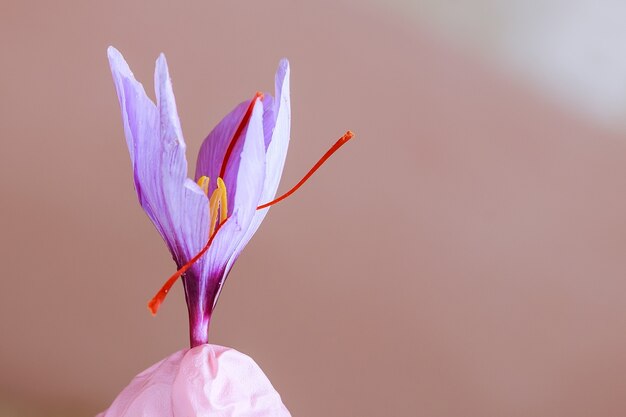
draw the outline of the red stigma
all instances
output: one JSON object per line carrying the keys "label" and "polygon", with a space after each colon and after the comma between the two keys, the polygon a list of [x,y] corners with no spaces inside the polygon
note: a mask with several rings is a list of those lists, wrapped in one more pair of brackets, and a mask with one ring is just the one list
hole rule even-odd
{"label": "red stigma", "polygon": [[[199,252],[176,272],[171,276],[157,293],[148,303],[148,307],[152,314],[155,315],[174,283],[206,253],[210,247],[215,237],[228,218],[219,223],[203,249]],[[300,188],[332,155],[346,143],[355,136],[351,131],[347,131],[344,135],[335,142],[331,147],[307,173],[294,187],[279,197],[267,203],[258,206],[257,210],[263,209],[271,206],[287,198]],[[257,93],[251,102],[234,135],[227,150],[222,166],[220,177],[223,177],[227,162],[237,140],[244,128],[248,123],[252,113],[256,100],[263,97],[262,93]]]}
{"label": "red stigma", "polygon": [[279,197],[267,203],[261,205],[257,207],[257,210],[263,209],[271,206],[285,199],[291,195],[301,187],[323,164],[340,148],[351,139],[355,136],[352,131],[347,131],[320,159],[308,172],[294,187]]}
{"label": "red stigma", "polygon": [[226,169],[229,159],[236,144],[244,129],[248,124],[252,114],[255,105],[258,99],[263,99],[263,92],[256,92],[238,126],[233,136],[225,153],[220,172],[219,177],[224,178]]}

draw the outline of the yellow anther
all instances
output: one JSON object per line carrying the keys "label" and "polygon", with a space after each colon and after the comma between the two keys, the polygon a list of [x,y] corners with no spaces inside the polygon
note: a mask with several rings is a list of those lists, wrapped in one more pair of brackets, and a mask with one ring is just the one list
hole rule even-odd
{"label": "yellow anther", "polygon": [[224,222],[227,218],[228,214],[227,193],[226,186],[224,182],[221,177],[217,177],[217,187],[222,190],[220,201],[220,223]]}
{"label": "yellow anther", "polygon": [[213,192],[209,200],[209,219],[210,225],[209,236],[212,236],[214,232],[218,215],[219,204],[221,197],[222,191],[219,187],[213,191]]}
{"label": "yellow anther", "polygon": [[[219,215],[220,223],[224,222],[228,217],[226,184],[219,176],[217,182],[217,187],[211,194],[209,198],[209,237],[213,235],[217,225],[218,214]],[[206,175],[199,178],[197,183],[204,193],[208,196],[208,192],[210,183],[210,179]]]}
{"label": "yellow anther", "polygon": [[206,195],[208,196],[208,190],[210,182],[210,178],[206,176],[203,176],[199,178],[197,182],[198,184],[205,194]]}

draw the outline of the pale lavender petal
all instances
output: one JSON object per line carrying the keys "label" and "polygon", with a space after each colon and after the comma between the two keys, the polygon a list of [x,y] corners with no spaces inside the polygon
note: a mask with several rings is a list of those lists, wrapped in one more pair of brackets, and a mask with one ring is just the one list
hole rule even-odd
{"label": "pale lavender petal", "polygon": [[269,144],[270,144],[276,121],[276,113],[277,109],[275,105],[275,99],[271,94],[267,93],[263,96],[264,112],[263,119],[265,147],[267,151]]}
{"label": "pale lavender petal", "polygon": [[[267,127],[273,123],[267,121],[267,116],[275,116],[274,127],[271,136],[271,140],[266,147],[266,168],[264,185],[257,206],[272,200],[276,193],[285,162],[290,136],[290,117],[289,62],[284,58],[280,63],[276,75],[276,99],[268,102],[264,99],[263,104],[270,104],[274,107],[271,112],[264,110],[264,131],[267,135]],[[227,265],[225,271],[225,276],[229,272],[237,258],[259,227],[270,208],[265,208],[256,212]]]}
{"label": "pale lavender petal", "polygon": [[165,199],[165,205],[169,210],[173,235],[176,239],[182,252],[177,260],[180,266],[185,263],[201,250],[208,238],[208,199],[196,183],[189,179],[185,151],[186,147],[181,129],[165,55],[161,54],[157,61],[155,69],[155,91],[160,120],[160,142],[163,150],[162,159],[162,171],[163,179],[162,183]]}
{"label": "pale lavender petal", "polygon": [[[227,114],[209,134],[204,140],[200,148],[197,160],[195,176],[196,181],[202,176],[206,176],[212,179],[210,191],[215,190],[215,180],[219,175],[224,157],[228,147],[238,126],[243,118],[250,101],[245,101],[236,106],[231,112]],[[243,142],[240,137],[239,142]]]}
{"label": "pale lavender petal", "polygon": [[229,254],[223,254],[231,249],[226,244],[231,241],[237,241],[240,235],[241,227],[238,217],[239,213],[237,209],[222,227],[217,234],[211,247],[197,264],[201,269],[195,273],[183,275],[183,281],[189,316],[191,347],[207,342],[210,321],[213,308],[219,292],[219,284],[225,274],[226,262]]}
{"label": "pale lavender petal", "polygon": [[[228,169],[224,179],[227,188],[236,190],[228,203],[234,210],[225,225],[218,233],[211,247],[205,256],[205,268],[203,272],[206,276],[210,277],[207,285],[221,286],[231,267],[226,265],[232,257],[249,227],[252,220],[256,213],[256,208],[262,192],[265,176],[265,150],[263,132],[263,104],[259,101],[254,107],[246,130],[238,142],[241,142],[241,151],[237,152],[238,147],[235,147],[229,163],[238,166],[234,181]],[[209,300],[213,305],[218,296],[218,292],[213,299]],[[229,198],[231,193],[229,189]]]}
{"label": "pale lavender petal", "polygon": [[270,142],[267,147],[266,158],[266,173],[262,197],[265,203],[274,198],[281,178],[284,166],[290,138],[290,124],[291,120],[289,76],[290,74],[289,62],[284,58],[280,63],[275,78],[275,91],[276,97],[274,101],[274,113],[276,118]]}
{"label": "pale lavender petal", "polygon": [[207,198],[197,185],[187,178],[187,163],[185,157],[185,145],[181,130],[165,58],[159,57],[155,71],[156,105],[148,98],[142,85],[137,82],[121,54],[111,46],[108,51],[109,60],[121,107],[125,133],[133,167],[135,185],[140,203],[167,244],[176,262],[181,265],[201,249],[208,233],[208,223]]}
{"label": "pale lavender petal", "polygon": [[[145,137],[154,135],[158,122],[158,117],[154,103],[147,96],[142,85],[135,80],[132,72],[121,54],[114,47],[109,47],[107,52],[112,73],[122,113],[124,130],[127,143],[133,168],[135,168],[135,154],[139,143],[146,142]],[[141,188],[137,187],[137,192],[141,200]]]}
{"label": "pale lavender petal", "polygon": [[241,149],[236,145],[230,159],[229,164],[237,167],[236,172],[231,173],[229,167],[224,179],[229,195],[228,202],[230,215],[235,209],[238,213],[237,219],[239,224],[238,231],[239,236],[226,236],[228,228],[220,230],[208,254],[207,258],[216,257],[215,261],[226,261],[238,243],[253,217],[261,195],[265,178],[265,147],[263,139],[263,104],[260,102],[255,105],[246,130],[238,141]]}
{"label": "pale lavender petal", "polygon": [[[209,134],[202,144],[198,156],[195,176],[196,180],[203,176],[209,177],[211,180],[209,188],[209,196],[216,187],[216,179],[220,175],[224,161],[225,155],[237,129],[242,121],[250,104],[250,101],[245,101],[236,106],[230,113],[223,118],[220,122]],[[245,130],[236,141],[233,149],[227,162],[227,167],[224,174],[223,179],[227,187],[228,197],[229,201],[234,201],[234,197],[237,189],[237,174],[239,166],[239,160],[236,156],[242,153],[244,144]],[[261,101],[256,101],[255,108],[259,106],[263,107]],[[232,213],[233,205],[229,205],[229,214]]]}

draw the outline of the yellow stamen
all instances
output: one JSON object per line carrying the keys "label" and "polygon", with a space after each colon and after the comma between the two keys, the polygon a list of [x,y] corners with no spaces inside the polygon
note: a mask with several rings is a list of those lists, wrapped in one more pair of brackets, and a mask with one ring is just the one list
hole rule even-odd
{"label": "yellow stamen", "polygon": [[[218,215],[219,213],[220,223],[224,222],[227,218],[228,215],[227,196],[226,186],[222,178],[218,177],[217,182],[217,187],[211,194],[209,198],[209,236],[213,235],[217,224]],[[198,184],[205,194],[208,196],[208,192],[210,183],[210,179],[206,176],[203,176],[198,179]]]}
{"label": "yellow stamen", "polygon": [[222,189],[218,188],[213,191],[213,192],[209,200],[209,215],[210,227],[209,236],[211,236],[214,232],[218,215],[219,204],[221,199]]}
{"label": "yellow stamen", "polygon": [[224,182],[221,177],[217,177],[217,183],[218,189],[222,190],[220,201],[220,223],[223,223],[227,218],[228,214],[227,193],[226,186]]}
{"label": "yellow stamen", "polygon": [[199,178],[197,182],[198,184],[205,194],[206,195],[208,195],[208,190],[210,182],[210,178],[206,176],[203,176]]}

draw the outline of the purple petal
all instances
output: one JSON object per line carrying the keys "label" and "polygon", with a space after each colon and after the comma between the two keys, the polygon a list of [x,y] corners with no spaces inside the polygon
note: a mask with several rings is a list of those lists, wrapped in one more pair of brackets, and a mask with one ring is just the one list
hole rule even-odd
{"label": "purple petal", "polygon": [[206,241],[208,233],[208,203],[207,198],[197,185],[187,177],[187,163],[185,157],[185,144],[182,134],[165,57],[161,55],[156,64],[155,75],[156,105],[148,98],[142,85],[137,82],[121,54],[114,48],[110,47],[108,51],[109,60],[121,107],[125,133],[133,167],[135,185],[140,203],[162,236],[179,266],[183,264],[200,250]]}
{"label": "purple petal", "polygon": [[[241,150],[237,152],[238,146],[234,150],[229,164],[237,166],[237,171],[232,174],[228,168],[224,180],[228,189],[229,199],[229,213],[232,209],[229,219],[218,233],[211,247],[205,257],[205,264],[204,276],[209,276],[208,286],[215,286],[216,290],[221,287],[232,265],[229,261],[234,255],[252,220],[256,213],[256,208],[262,192],[265,176],[265,149],[263,131],[263,104],[259,101],[254,107],[252,114],[245,132],[239,140],[241,144]],[[211,299],[207,299],[213,307],[219,293],[219,290]],[[210,135],[208,140],[214,137]]]}
{"label": "purple petal", "polygon": [[[250,101],[245,101],[236,106],[229,114],[225,116],[213,130],[209,134],[201,145],[197,160],[195,178],[197,180],[203,176],[209,177],[211,181],[209,188],[209,196],[216,187],[216,180],[220,173],[225,155],[233,137],[248,108]],[[229,178],[223,178],[227,186],[229,202],[233,200],[236,189],[236,174],[239,162],[234,156],[241,153],[243,147],[245,132],[243,132],[241,136],[237,141],[231,154],[226,174]],[[233,207],[231,203],[229,210],[231,213]],[[261,104],[257,103],[255,107]]]}
{"label": "purple petal", "polygon": [[[274,126],[269,143],[266,147],[265,178],[261,197],[256,206],[271,201],[275,196],[283,169],[287,152],[290,136],[290,102],[289,79],[289,62],[284,58],[280,63],[276,75],[276,99],[269,101],[263,100],[264,105],[269,104],[273,105],[272,111],[264,110],[264,132],[267,136],[268,125]],[[225,270],[226,277],[241,252],[258,229],[269,209],[267,208],[255,212],[253,217],[227,264]],[[267,120],[268,115],[277,117],[273,122]]]}
{"label": "purple petal", "polygon": [[274,101],[274,113],[276,118],[270,142],[267,148],[266,157],[266,174],[262,199],[261,204],[269,201],[274,198],[282,175],[290,138],[290,123],[291,119],[289,79],[290,71],[288,60],[284,59],[280,61],[275,78],[275,91],[276,97]]}
{"label": "purple petal", "polygon": [[239,155],[233,154],[231,158],[238,160],[238,170],[235,184],[227,182],[227,187],[235,185],[236,191],[234,198],[228,201],[229,206],[237,213],[236,223],[229,220],[217,235],[206,257],[210,259],[208,263],[213,268],[223,269],[247,229],[255,213],[262,190],[265,174],[265,157],[262,127],[263,106],[259,102],[255,107],[246,132],[241,141],[243,148]]}
{"label": "purple petal", "polygon": [[264,133],[265,149],[267,149],[270,144],[276,121],[276,113],[277,109],[274,97],[270,94],[266,93],[263,98],[264,110],[263,121]]}

